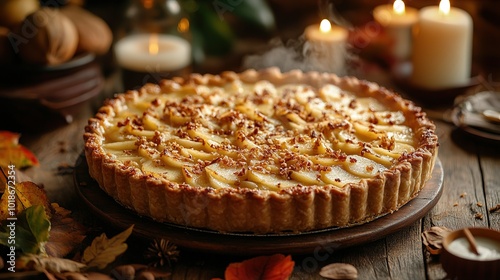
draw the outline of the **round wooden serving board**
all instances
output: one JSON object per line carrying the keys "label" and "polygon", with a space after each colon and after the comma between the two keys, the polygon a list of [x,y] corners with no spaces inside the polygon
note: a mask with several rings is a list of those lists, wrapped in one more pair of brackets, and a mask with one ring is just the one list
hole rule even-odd
{"label": "round wooden serving board", "polygon": [[396,211],[364,224],[343,228],[332,228],[302,233],[291,233],[258,235],[242,233],[223,233],[209,230],[156,222],[146,217],[142,217],[123,207],[101,190],[97,182],[89,176],[87,163],[83,154],[76,160],[74,178],[77,192],[81,198],[88,206],[91,211],[105,221],[118,228],[125,229],[134,224],[134,229],[133,233],[137,236],[152,239],[167,239],[179,246],[195,250],[216,253],[239,255],[250,255],[280,253],[285,254],[303,254],[316,253],[320,251],[331,251],[377,240],[412,224],[421,218],[434,207],[441,196],[443,183],[443,170],[441,162],[437,159],[431,178],[418,196]]}

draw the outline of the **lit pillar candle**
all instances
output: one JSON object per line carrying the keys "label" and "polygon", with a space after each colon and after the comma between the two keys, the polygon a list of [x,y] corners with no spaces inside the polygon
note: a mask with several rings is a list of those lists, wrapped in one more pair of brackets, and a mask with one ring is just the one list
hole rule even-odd
{"label": "lit pillar candle", "polygon": [[412,36],[411,32],[413,25],[418,21],[418,13],[417,9],[405,6],[404,2],[401,0],[397,0],[391,5],[381,5],[376,7],[373,12],[374,19],[382,26],[387,34],[392,39],[393,44],[391,52],[397,59],[402,60],[409,59],[411,54],[412,46],[411,42],[412,40]]}
{"label": "lit pillar candle", "polygon": [[305,50],[311,65],[315,66],[313,70],[329,72],[341,75],[345,73],[346,49],[346,44],[348,35],[348,31],[346,29],[339,26],[332,26],[328,20],[323,19],[320,25],[312,25],[307,27],[305,31],[305,36],[307,43]]}
{"label": "lit pillar candle", "polygon": [[134,72],[135,76],[139,77],[141,81],[128,81],[129,77],[124,77],[124,83],[129,87],[131,86],[136,87],[148,82],[156,82],[169,75],[180,75],[191,63],[191,47],[188,41],[182,38],[175,36],[163,34],[135,34],[124,38],[117,42],[114,49],[116,60],[119,66],[127,73]]}
{"label": "lit pillar candle", "polygon": [[473,24],[472,19],[468,13],[458,8],[450,7],[450,2],[447,0],[442,0],[439,6],[432,6],[421,9],[419,13],[419,20],[415,27],[414,34],[414,41],[412,58],[413,70],[411,81],[415,85],[431,89],[442,89],[463,86],[469,83],[471,75],[472,45]]}
{"label": "lit pillar candle", "polygon": [[126,37],[118,42],[115,47],[115,53],[118,64],[125,68],[139,72],[162,72],[178,70],[190,64],[191,60],[190,56],[191,50],[190,44],[186,40],[176,36],[159,34],[138,34]]}

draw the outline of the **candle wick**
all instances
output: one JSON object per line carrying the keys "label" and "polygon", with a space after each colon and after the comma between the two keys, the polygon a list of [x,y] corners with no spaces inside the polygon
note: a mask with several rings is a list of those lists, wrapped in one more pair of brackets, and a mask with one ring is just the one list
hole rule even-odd
{"label": "candle wick", "polygon": [[468,242],[469,242],[470,248],[472,252],[479,256],[480,254],[478,250],[477,245],[475,239],[472,234],[468,228],[464,228],[463,231]]}

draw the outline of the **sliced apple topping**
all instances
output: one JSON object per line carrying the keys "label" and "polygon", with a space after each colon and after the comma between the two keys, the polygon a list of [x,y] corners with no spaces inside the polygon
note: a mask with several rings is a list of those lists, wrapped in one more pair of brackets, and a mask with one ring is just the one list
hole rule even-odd
{"label": "sliced apple topping", "polygon": [[183,175],[181,170],[176,168],[169,168],[164,165],[159,161],[147,160],[146,160],[142,162],[142,166],[141,168],[144,173],[156,176],[160,176],[166,179],[171,181],[180,183],[183,179]]}
{"label": "sliced apple topping", "polygon": [[184,178],[185,182],[192,186],[199,186],[197,187],[207,186],[210,184],[209,179],[205,172],[195,166],[183,166],[182,169],[182,174]]}
{"label": "sliced apple topping", "polygon": [[363,178],[367,178],[374,177],[378,172],[386,169],[386,167],[371,160],[361,156],[355,155],[351,155],[344,161],[344,165],[345,169],[354,175]]}
{"label": "sliced apple topping", "polygon": [[339,165],[335,165],[330,168],[330,170],[324,171],[321,172],[321,180],[328,184],[330,184],[341,187],[348,183],[357,182],[360,180],[360,177],[354,175],[344,169]]}
{"label": "sliced apple topping", "polygon": [[334,85],[329,84],[324,86],[319,90],[319,96],[324,100],[327,102],[337,102],[343,99],[343,97],[345,94],[340,88]]}
{"label": "sliced apple topping", "polygon": [[321,175],[318,171],[314,171],[313,170],[309,171],[292,171],[290,177],[291,175],[291,178],[298,182],[299,182],[304,185],[323,185],[324,183],[321,179]]}
{"label": "sliced apple topping", "polygon": [[281,189],[296,186],[300,184],[299,182],[278,177],[278,175],[265,173],[254,170],[248,170],[248,180],[252,181],[259,185],[265,186],[267,189],[277,191]]}
{"label": "sliced apple topping", "polygon": [[240,112],[244,114],[248,118],[253,121],[262,122],[266,121],[267,117],[262,113],[256,109],[253,105],[246,103],[248,104],[238,105],[234,108]]}
{"label": "sliced apple topping", "polygon": [[202,149],[204,145],[202,141],[195,141],[185,138],[176,137],[172,137],[170,141],[174,141],[182,146],[186,148],[196,149],[198,150]]}
{"label": "sliced apple topping", "polygon": [[115,142],[107,143],[103,144],[103,147],[106,149],[122,151],[125,150],[133,150],[137,149],[136,142],[135,140],[131,140],[129,141]]}
{"label": "sliced apple topping", "polygon": [[181,154],[186,157],[189,158],[196,160],[211,161],[217,158],[219,156],[218,155],[214,153],[210,153],[203,151],[198,150],[191,148],[182,148],[181,150]]}
{"label": "sliced apple topping", "polygon": [[157,130],[161,127],[163,126],[160,120],[148,114],[144,114],[142,121],[143,119],[144,128],[148,130]]}
{"label": "sliced apple topping", "polygon": [[229,167],[223,166],[218,162],[212,164],[205,167],[207,174],[211,177],[217,180],[230,185],[235,185],[239,181],[246,177],[246,172],[240,168]]}
{"label": "sliced apple topping", "polygon": [[376,176],[380,172],[392,166],[402,154],[414,151],[416,140],[403,112],[391,110],[391,106],[366,95],[361,97],[331,84],[322,85],[318,88],[304,84],[289,84],[277,86],[267,81],[259,81],[253,84],[236,79],[229,82],[215,79],[209,84],[205,78],[196,77],[203,84],[170,82],[147,91],[136,92],[127,97],[127,104],[116,104],[114,113],[109,119],[103,120],[103,148],[110,158],[128,165],[137,166],[145,173],[174,182],[215,189],[240,188],[277,191],[296,186],[315,186],[328,184],[341,187],[349,183]]}

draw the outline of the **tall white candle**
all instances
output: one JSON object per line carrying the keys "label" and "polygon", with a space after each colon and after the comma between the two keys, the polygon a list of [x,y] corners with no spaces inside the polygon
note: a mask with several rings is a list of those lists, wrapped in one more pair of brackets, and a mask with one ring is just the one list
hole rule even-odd
{"label": "tall white candle", "polygon": [[415,85],[431,89],[439,89],[456,87],[465,85],[469,83],[471,75],[472,47],[473,24],[472,19],[468,13],[458,8],[450,7],[449,0],[442,0],[439,7],[435,6],[426,7],[420,10],[419,15],[419,21],[415,27],[414,34],[414,41],[412,58],[413,70],[411,81]]}
{"label": "tall white candle", "polygon": [[307,41],[305,52],[307,52],[308,58],[315,67],[313,70],[330,72],[340,75],[345,74],[345,64],[347,51],[346,48],[348,32],[345,28],[338,26],[332,26],[328,20],[324,19],[320,25],[310,25],[305,30],[305,37]]}
{"label": "tall white candle", "polygon": [[418,10],[411,7],[406,7],[402,0],[396,0],[393,5],[381,5],[376,7],[373,12],[374,19],[383,27],[388,36],[392,39],[393,43],[391,50],[392,55],[401,60],[409,59],[411,54],[412,46],[411,42],[412,40],[412,33],[411,33],[413,25],[418,21]]}
{"label": "tall white candle", "polygon": [[191,47],[188,41],[182,38],[176,36],[161,34],[135,34],[124,38],[117,42],[114,49],[116,58],[118,65],[129,70],[145,73],[166,72],[178,70],[188,66],[191,62]]}

